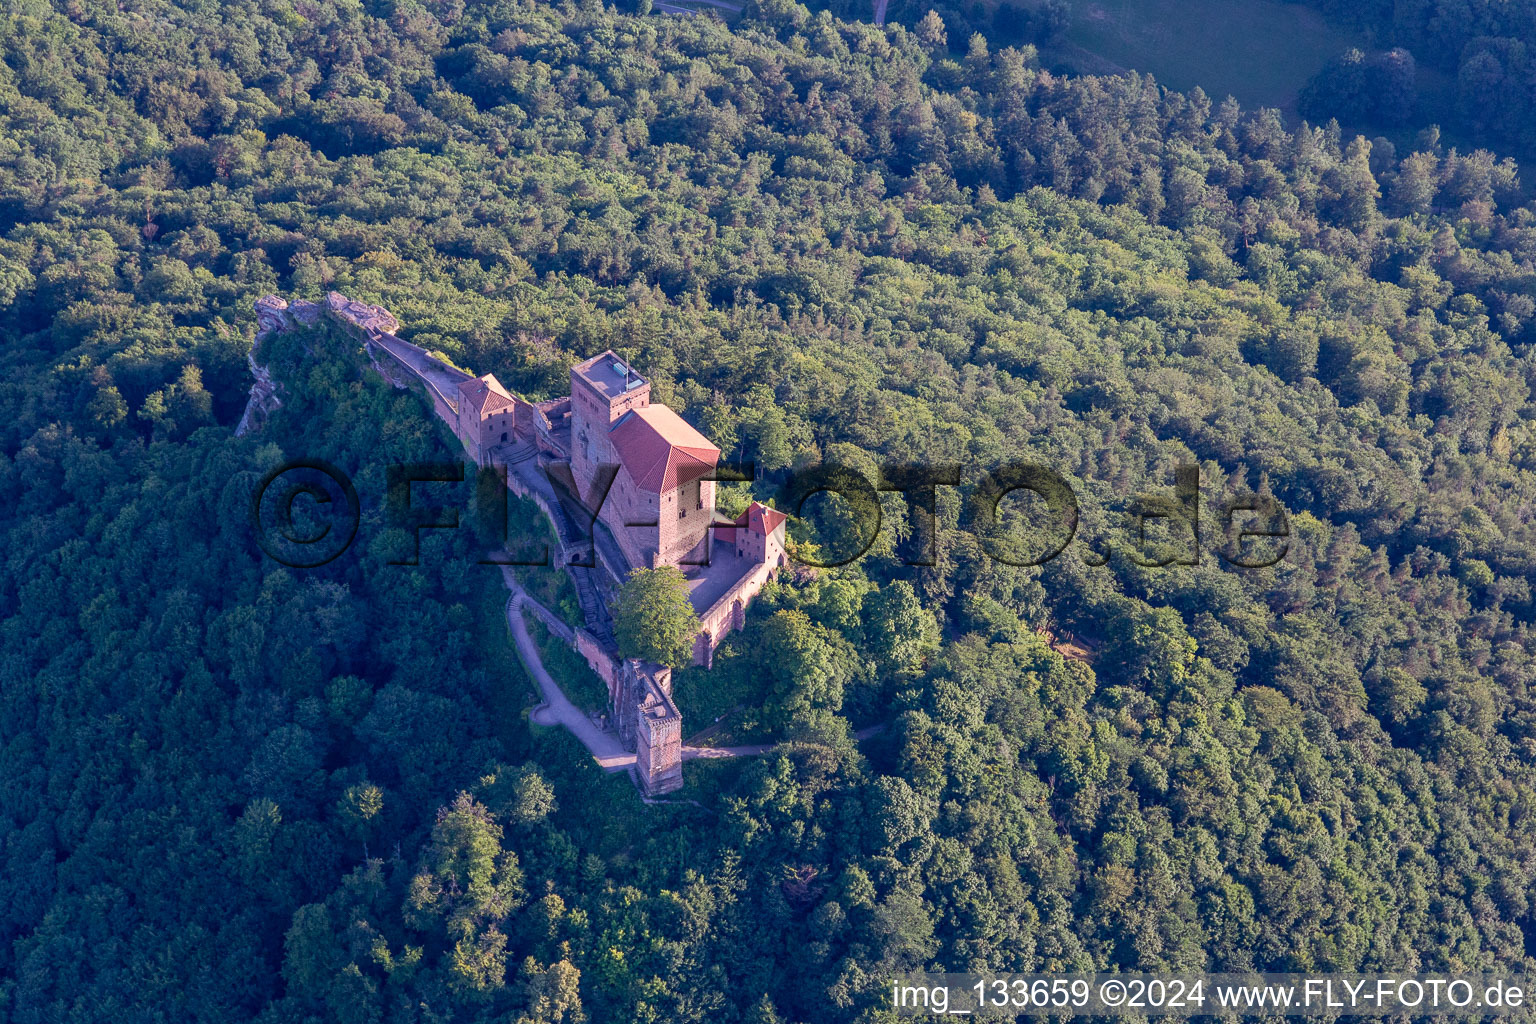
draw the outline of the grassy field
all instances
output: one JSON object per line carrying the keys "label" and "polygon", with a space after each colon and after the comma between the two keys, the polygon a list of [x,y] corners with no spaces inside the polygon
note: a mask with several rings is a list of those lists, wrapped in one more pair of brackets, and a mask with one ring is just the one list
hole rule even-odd
{"label": "grassy field", "polygon": [[1230,93],[1247,107],[1279,107],[1293,113],[1297,92],[1328,60],[1353,45],[1367,46],[1362,36],[1331,23],[1311,9],[1277,0],[1078,0],[1073,6],[1073,19],[1064,43],[1045,52],[1047,61],[1080,73],[1111,73],[1128,69],[1153,74],[1162,85],[1185,91],[1198,85],[1218,102]]}

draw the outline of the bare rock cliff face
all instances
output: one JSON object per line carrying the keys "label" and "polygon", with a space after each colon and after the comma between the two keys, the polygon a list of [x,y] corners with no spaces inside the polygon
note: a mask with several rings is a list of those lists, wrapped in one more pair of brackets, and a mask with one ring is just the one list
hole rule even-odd
{"label": "bare rock cliff face", "polygon": [[[268,369],[256,361],[255,354],[262,340],[269,335],[292,328],[297,321],[297,314],[284,299],[270,294],[255,302],[258,329],[251,349],[246,356],[254,379],[245,409],[235,431],[237,437],[260,430],[272,412],[282,405],[279,388]],[[318,306],[312,303],[295,303],[294,305]]]}
{"label": "bare rock cliff face", "polygon": [[382,307],[347,298],[339,293],[333,291],[326,294],[325,307],[332,315],[357,326],[367,333],[395,334],[399,329],[399,324],[395,317]]}

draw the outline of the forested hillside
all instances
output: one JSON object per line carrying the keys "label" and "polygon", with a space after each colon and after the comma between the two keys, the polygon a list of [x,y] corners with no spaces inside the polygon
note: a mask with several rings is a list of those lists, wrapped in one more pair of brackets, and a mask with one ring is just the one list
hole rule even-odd
{"label": "forested hillside", "polygon": [[1329,78],[1349,103],[1368,102],[1370,87],[1392,83],[1394,69],[1404,67],[1403,51],[1407,52],[1408,83],[1411,90],[1414,62],[1421,62],[1447,76],[1447,97],[1458,119],[1458,127],[1470,136],[1495,141],[1526,155],[1536,152],[1536,118],[1531,111],[1536,92],[1531,45],[1536,38],[1536,6],[1525,0],[1377,0],[1308,0],[1309,4],[1342,23],[1363,27],[1383,50],[1389,47],[1399,51],[1366,63],[1346,58]]}
{"label": "forested hillside", "polygon": [[[519,2],[181,3],[17,0],[0,24],[0,646],[0,1021],[875,1021],[880,988],[894,970],[1531,968],[1536,939],[1536,637],[1531,636],[1536,467],[1536,209],[1519,206],[1516,167],[1488,152],[1401,152],[1136,79],[1054,78],[1026,50],[949,46],[936,19],[882,29],[763,0],[738,24]],[[789,577],[760,601],[711,674],[685,673],[679,696],[748,710],[739,728],[791,741],[781,755],[689,769],[688,804],[651,807],[521,715],[532,694],[505,642],[500,577],[473,562],[471,531],[427,531],[419,569],[385,565],[402,540],[377,515],[385,462],[449,457],[423,402],[372,379],[335,335],[296,336],[265,351],[290,394],[265,433],[235,439],[259,294],[317,299],[328,288],[390,308],[407,338],[535,397],[560,394],[573,361],[613,345],[650,374],[656,395],[769,478],[812,462],[957,461],[968,475],[1019,458],[1055,466],[1083,503],[1082,541],[1042,569],[987,559],[957,493],[940,488],[941,565],[907,567],[889,541],[849,567]],[[1198,566],[1141,567],[1119,519],[1138,492],[1172,493],[1175,466],[1192,461],[1209,502],[1248,489],[1275,494],[1292,513],[1288,555],[1274,569],[1238,571],[1207,548]],[[321,570],[283,569],[259,552],[247,521],[252,483],[284,457],[324,457],[354,474],[367,508],[354,550]],[[1093,663],[1064,660],[1035,632],[1046,627],[1096,640]],[[881,736],[855,745],[851,726],[880,722]]]}

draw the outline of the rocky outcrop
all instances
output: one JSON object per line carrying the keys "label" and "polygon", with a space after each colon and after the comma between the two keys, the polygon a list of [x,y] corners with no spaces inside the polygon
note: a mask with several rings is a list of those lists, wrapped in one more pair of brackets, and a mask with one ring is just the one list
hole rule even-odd
{"label": "rocky outcrop", "polygon": [[344,327],[350,326],[359,329],[365,338],[380,334],[392,334],[400,325],[384,308],[349,299],[331,291],[323,302],[295,300],[291,303],[276,295],[263,296],[254,303],[257,331],[247,359],[254,379],[245,409],[235,431],[236,437],[260,430],[272,412],[282,405],[281,390],[266,367],[256,362],[255,353],[267,336],[299,328],[315,327],[328,314]]}
{"label": "rocky outcrop", "polygon": [[368,334],[394,334],[399,330],[399,324],[395,317],[382,307],[347,298],[339,293],[332,291],[327,294],[325,301],[325,309],[334,317],[356,326]]}
{"label": "rocky outcrop", "polygon": [[316,325],[324,314],[326,308],[322,303],[299,300],[290,303],[275,295],[267,295],[257,300],[254,305],[258,326],[258,337],[293,329],[301,326],[308,327]]}
{"label": "rocky outcrop", "polygon": [[279,389],[268,368],[256,362],[256,353],[265,337],[292,328],[296,321],[288,303],[279,297],[270,295],[257,300],[255,307],[258,328],[251,348],[247,354],[247,362],[254,379],[243,414],[235,429],[235,436],[239,437],[260,430],[273,412],[282,405]]}
{"label": "rocky outcrop", "polygon": [[278,387],[267,368],[257,363],[255,359],[255,344],[247,357],[248,364],[254,379],[243,414],[234,431],[236,437],[260,431],[272,413],[282,405]]}

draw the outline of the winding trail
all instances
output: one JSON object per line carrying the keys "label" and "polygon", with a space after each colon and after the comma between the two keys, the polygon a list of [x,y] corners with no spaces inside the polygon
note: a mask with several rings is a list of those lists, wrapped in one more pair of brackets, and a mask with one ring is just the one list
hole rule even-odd
{"label": "winding trail", "polygon": [[[682,760],[759,756],[769,753],[776,749],[780,744],[776,743],[766,744],[717,747],[683,746],[682,751]],[[853,734],[856,741],[866,740],[884,731],[886,725],[882,723],[859,730]]]}
{"label": "winding trail", "polygon": [[522,662],[539,689],[544,700],[530,712],[531,721],[544,726],[565,726],[586,748],[603,771],[616,772],[629,771],[636,763],[636,754],[625,749],[616,734],[600,729],[588,715],[570,701],[544,667],[537,646],[530,635],[521,611],[525,605],[532,607],[542,620],[552,616],[522,590],[505,566],[502,572],[511,593],[506,606],[507,620],[514,637]]}

